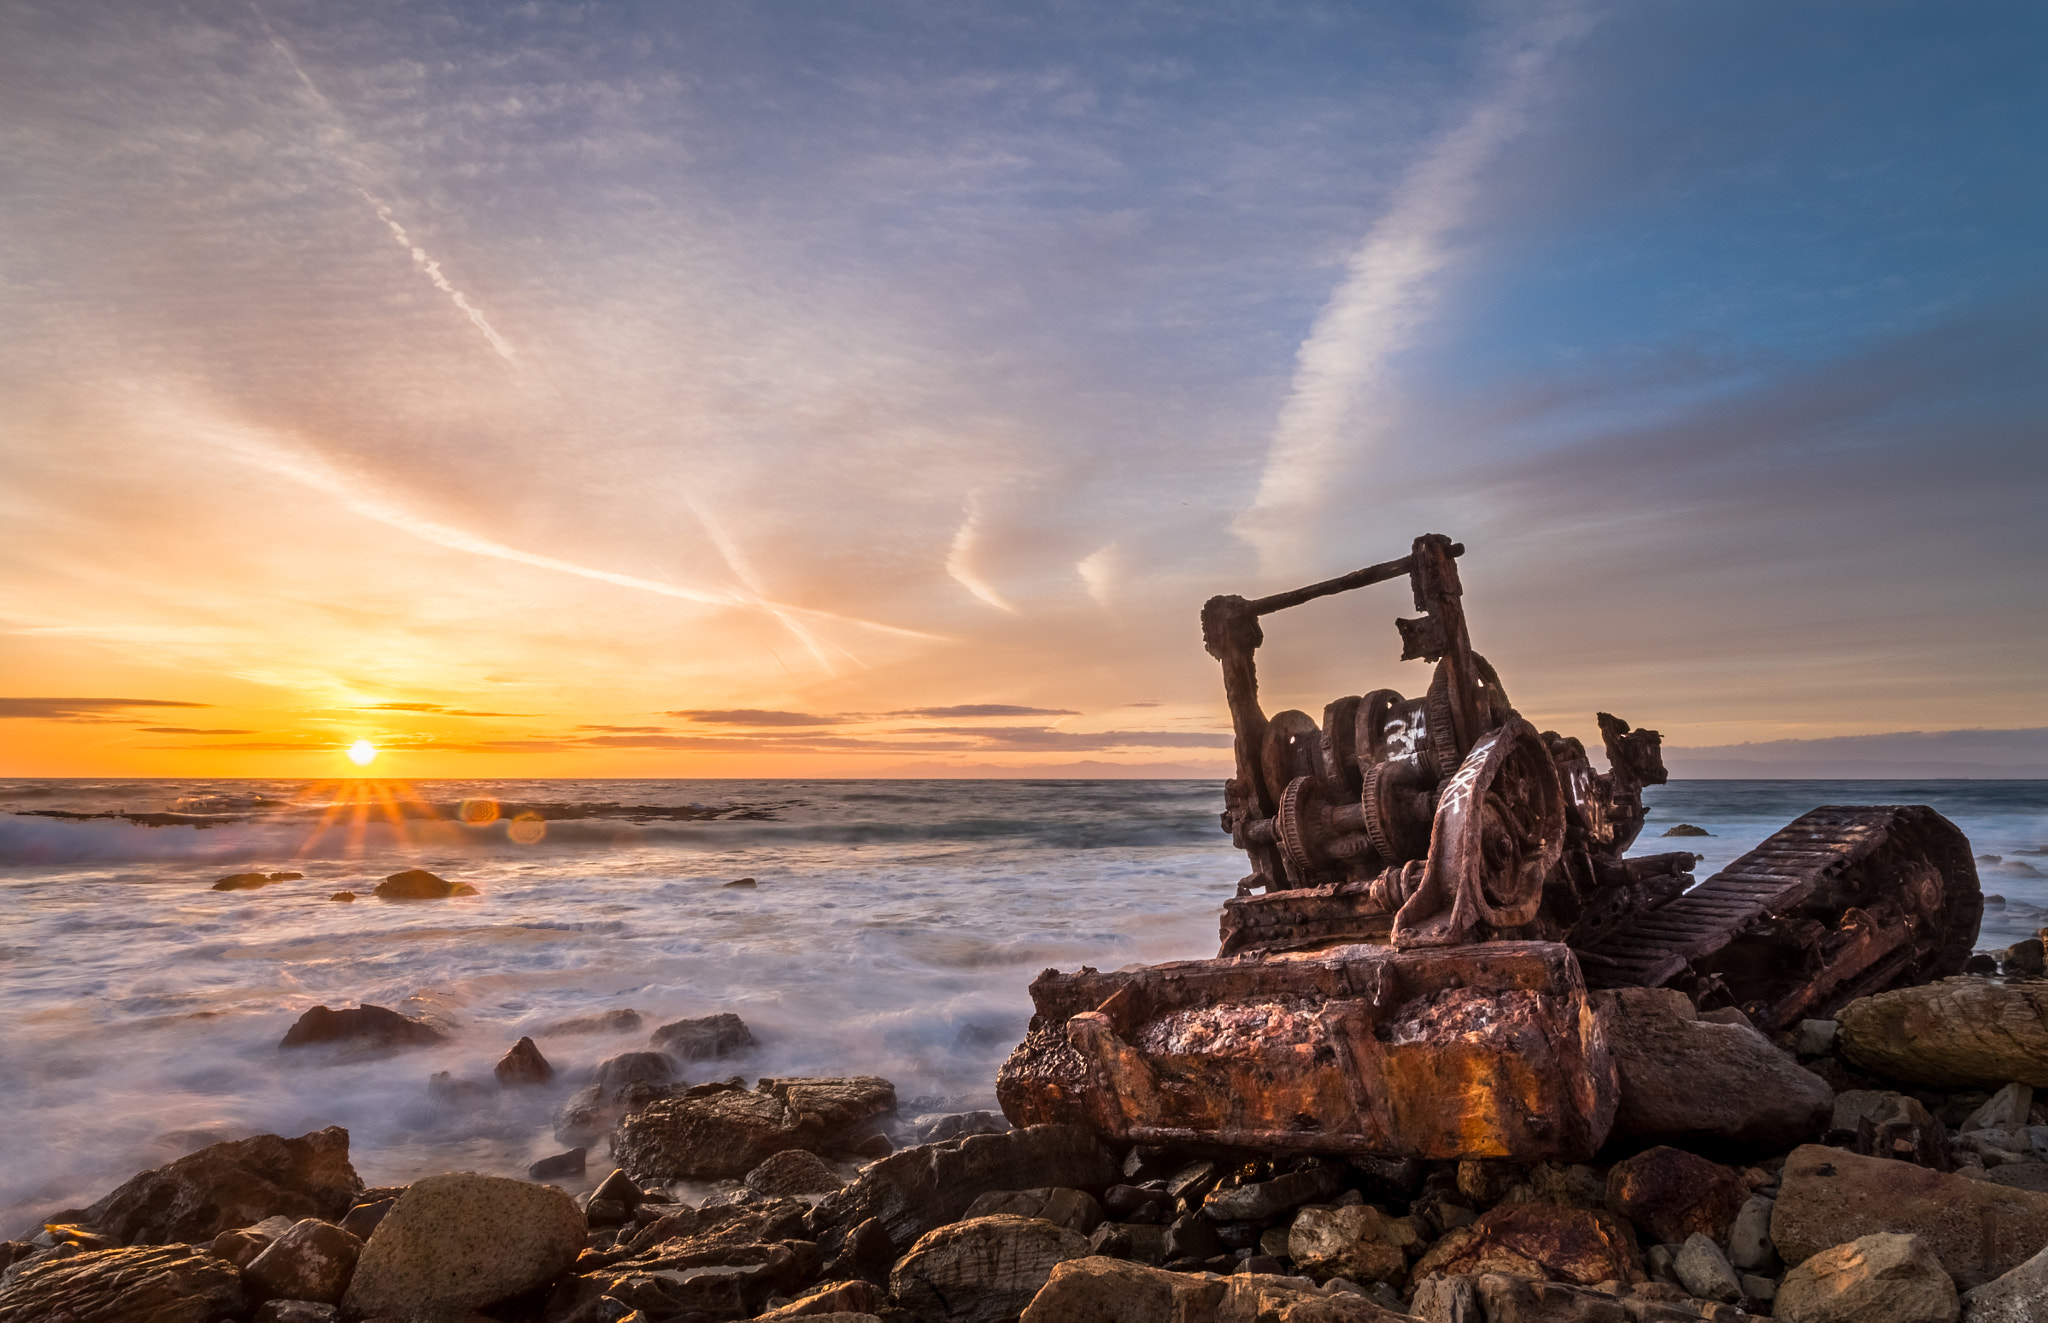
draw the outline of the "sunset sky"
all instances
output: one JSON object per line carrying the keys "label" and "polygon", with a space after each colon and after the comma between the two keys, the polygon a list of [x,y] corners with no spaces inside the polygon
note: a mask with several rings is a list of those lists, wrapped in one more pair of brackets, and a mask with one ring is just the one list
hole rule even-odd
{"label": "sunset sky", "polygon": [[[1689,748],[1982,728],[2017,749],[2048,727],[2048,16],[2041,4],[882,3],[107,3],[0,6],[0,776],[334,776],[358,739],[401,776],[851,776],[1024,769],[1214,774],[1228,757],[1228,721],[1196,618],[1206,596],[1285,589],[1399,555],[1424,531],[1462,539],[1471,633],[1526,716],[1591,741],[1603,707]],[[1270,617],[1262,662],[1268,711],[1428,678],[1398,657],[1399,584]]]}

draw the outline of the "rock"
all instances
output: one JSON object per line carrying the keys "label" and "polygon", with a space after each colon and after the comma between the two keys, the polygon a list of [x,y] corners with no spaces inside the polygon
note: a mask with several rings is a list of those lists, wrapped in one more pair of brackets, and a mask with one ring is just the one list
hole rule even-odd
{"label": "rock", "polygon": [[652,1037],[652,1045],[683,1061],[724,1059],[759,1044],[741,1018],[731,1013],[719,1013],[709,1016],[672,1022],[657,1029]]}
{"label": "rock", "polygon": [[1798,1022],[1794,1029],[1795,1042],[1794,1051],[1799,1057],[1812,1057],[1830,1055],[1834,1051],[1838,1029],[1838,1022],[1834,1020],[1805,1019]]}
{"label": "rock", "polygon": [[308,1218],[295,1223],[243,1269],[243,1284],[250,1297],[258,1302],[283,1299],[339,1304],[364,1245],[356,1236],[329,1222]]}
{"label": "rock", "polygon": [[1738,1212],[1728,1232],[1728,1257],[1731,1265],[1740,1271],[1773,1275],[1781,1265],[1770,1237],[1769,1226],[1774,1200],[1762,1195],[1752,1195]]}
{"label": "rock", "polygon": [[209,1323],[239,1317],[247,1305],[237,1269],[194,1245],[168,1245],[88,1251],[24,1267],[0,1291],[0,1323]]}
{"label": "rock", "polygon": [[339,1218],[363,1186],[348,1159],[348,1131],[330,1127],[293,1139],[264,1135],[211,1145],[163,1167],[140,1173],[84,1210],[82,1220],[119,1244],[211,1241],[223,1231],[245,1227],[271,1216]]}
{"label": "rock", "polygon": [[863,1280],[834,1282],[818,1287],[780,1307],[758,1316],[756,1323],[800,1318],[813,1319],[851,1314],[871,1316],[885,1304],[885,1295],[878,1286]]}
{"label": "rock", "polygon": [[328,899],[332,902],[352,903],[358,898],[355,892],[345,890],[331,893]]}
{"label": "rock", "polygon": [[2048,1248],[1995,1279],[1968,1291],[1961,1296],[1961,1323],[2037,1323],[2048,1316]]}
{"label": "rock", "polygon": [[543,1286],[572,1266],[586,1243],[586,1223],[570,1197],[553,1187],[471,1173],[452,1173],[424,1178],[406,1189],[366,1243],[343,1301],[343,1312],[354,1319],[389,1314],[476,1311]]}
{"label": "rock", "polygon": [[1019,1191],[990,1191],[976,1198],[963,1215],[963,1220],[986,1216],[1006,1215],[1042,1219],[1067,1228],[1085,1236],[1091,1235],[1104,1220],[1104,1209],[1093,1197],[1082,1191],[1068,1188],[1054,1187]]}
{"label": "rock", "polygon": [[642,1027],[642,1016],[635,1010],[628,1007],[606,1011],[596,1015],[575,1017],[552,1022],[535,1031],[536,1037],[561,1037],[634,1032]]}
{"label": "rock", "polygon": [[998,1113],[982,1110],[961,1113],[920,1115],[912,1120],[912,1127],[920,1143],[932,1143],[978,1134],[996,1134],[1005,1132],[1012,1128],[1009,1122]]}
{"label": "rock", "polygon": [[2035,1163],[2005,1165],[1981,1174],[1981,1179],[1988,1183],[2026,1191],[2048,1194],[2048,1164]]}
{"label": "rock", "polygon": [[631,1255],[666,1254],[670,1248],[684,1243],[719,1244],[768,1244],[804,1235],[806,1210],[803,1204],[790,1199],[765,1199],[742,1205],[705,1206],[697,1209],[678,1207],[638,1230],[623,1242]]}
{"label": "rock", "polygon": [[553,1080],[556,1072],[546,1060],[530,1037],[522,1037],[494,1067],[494,1076],[501,1087],[513,1087],[545,1084]]}
{"label": "rock", "polygon": [[[340,1222],[341,1227],[365,1242],[404,1189],[400,1187],[386,1193],[366,1191],[350,1209]],[[371,1197],[374,1192],[378,1197]]]}
{"label": "rock", "polygon": [[1390,1220],[1375,1207],[1360,1205],[1346,1207],[1301,1209],[1279,1241],[1285,1253],[1301,1270],[1319,1279],[1338,1276],[1361,1282],[1382,1281],[1399,1282],[1406,1277],[1408,1258],[1389,1233]]}
{"label": "rock", "polygon": [[1203,1201],[1202,1212],[1213,1221],[1268,1221],[1302,1204],[1328,1199],[1342,1188],[1342,1182],[1335,1170],[1325,1167],[1316,1167],[1261,1181],[1213,1191]]}
{"label": "rock", "polygon": [[1514,1163],[1479,1160],[1466,1160],[1457,1163],[1456,1186],[1459,1192],[1478,1207],[1488,1207],[1501,1201],[1513,1187],[1522,1180],[1525,1169]]}
{"label": "rock", "polygon": [[1876,1090],[1848,1090],[1836,1095],[1830,1126],[1833,1130],[1855,1132],[1863,1120],[1869,1120],[1873,1126],[1907,1125],[1929,1128],[1937,1126],[1938,1122],[1921,1102],[1907,1095],[1892,1091]]}
{"label": "rock", "polygon": [[1081,1234],[1041,1219],[993,1215],[943,1226],[921,1237],[890,1273],[890,1293],[900,1305],[922,1319],[952,1323],[996,1323],[1016,1317],[1046,1285],[1056,1264],[1088,1256],[1088,1242]]}
{"label": "rock", "polygon": [[1666,837],[1707,837],[1713,834],[1692,824],[1680,823],[1666,830],[1662,835]]}
{"label": "rock", "polygon": [[1413,1278],[1493,1272],[1591,1285],[1608,1280],[1636,1281],[1644,1275],[1626,1227],[1606,1213],[1531,1203],[1500,1205],[1480,1216],[1471,1226],[1450,1231],[1415,1263]]}
{"label": "rock", "polygon": [[1410,1307],[1414,1316],[1429,1323],[1698,1323],[1704,1314],[1688,1304],[1662,1300],[1661,1292],[1678,1293],[1675,1287],[1635,1288],[1625,1299],[1598,1289],[1496,1273],[1432,1278],[1419,1284]]}
{"label": "rock", "polygon": [[724,888],[729,889],[737,888],[746,889],[754,889],[758,887],[758,880],[752,877],[744,877],[723,884]]}
{"label": "rock", "polygon": [[1065,1259],[1054,1266],[1045,1285],[1022,1312],[1020,1323],[1201,1323],[1214,1318],[1226,1285],[1220,1279],[1194,1276],[1098,1256]]}
{"label": "rock", "polygon": [[1814,1144],[1796,1149],[1786,1161],[1771,1224],[1773,1242],[1786,1263],[1793,1265],[1846,1240],[1881,1232],[1919,1235],[1961,1289],[1978,1286],[2016,1267],[2048,1243],[2048,1196],[1945,1174],[1904,1162],[1863,1156]]}
{"label": "rock", "polygon": [[602,1293],[640,1311],[647,1318],[694,1321],[728,1320],[754,1317],[773,1298],[804,1289],[815,1281],[820,1265],[819,1247],[807,1241],[740,1242],[717,1236],[669,1243],[631,1260],[606,1267],[592,1274],[602,1286]]}
{"label": "rock", "polygon": [[2000,983],[1980,977],[1958,976],[1919,986],[1897,989],[1851,1002],[1838,1011],[1840,1054],[1862,1070],[1890,1078],[1952,1090],[1972,1085],[1993,1089],[2014,1081],[2048,1088],[2048,983]]}
{"label": "rock", "polygon": [[976,1198],[990,1190],[1058,1186],[1085,1190],[1104,1188],[1119,1176],[1117,1159],[1090,1130],[1070,1126],[1035,1126],[993,1135],[980,1135],[902,1150],[866,1167],[852,1184],[823,1198],[812,1215],[818,1228],[850,1227],[869,1218],[878,1219],[893,1244],[906,1247],[934,1228],[957,1219]]}
{"label": "rock", "polygon": [[1735,1269],[1711,1236],[1698,1232],[1689,1235],[1674,1258],[1673,1272],[1685,1289],[1700,1298],[1733,1303],[1744,1293]]}
{"label": "rock", "polygon": [[1407,1314],[1392,1312],[1362,1293],[1352,1284],[1333,1284],[1321,1291],[1305,1278],[1240,1272],[1223,1279],[1223,1294],[1212,1317],[1218,1323],[1361,1323],[1409,1323]]}
{"label": "rock", "polygon": [[1719,1242],[1747,1198],[1747,1190],[1737,1172],[1691,1153],[1671,1147],[1652,1148],[1619,1163],[1610,1171],[1607,1188],[1609,1205],[1664,1243],[1679,1243],[1700,1231]]}
{"label": "rock", "polygon": [[[2003,972],[2009,975],[2034,977],[2043,974],[2048,968],[2048,962],[2044,962],[2044,944],[2039,937],[2022,940],[2005,949],[2000,960]],[[2024,875],[2039,876],[2039,871],[2021,863],[2017,868],[2026,870]],[[2013,864],[2008,864],[2005,871],[2018,871]]]}
{"label": "rock", "polygon": [[824,1161],[813,1154],[799,1149],[789,1149],[771,1156],[745,1175],[744,1182],[747,1188],[771,1197],[784,1197],[808,1194],[824,1194],[841,1188],[846,1184]]}
{"label": "rock", "polygon": [[527,1171],[529,1180],[540,1182],[582,1175],[586,1170],[587,1150],[581,1146],[562,1153],[543,1158],[529,1165]]}
{"label": "rock", "polygon": [[751,1092],[736,1083],[696,1086],[677,1096],[660,1099],[622,1118],[610,1144],[614,1158],[637,1174],[652,1178],[714,1180],[742,1177],[774,1153],[789,1149],[831,1149],[845,1142],[857,1125],[896,1109],[894,1086],[879,1077],[765,1079]]}
{"label": "rock", "polygon": [[374,888],[374,893],[378,898],[389,901],[407,901],[437,899],[480,894],[476,888],[466,883],[450,882],[422,869],[411,869],[390,875]]}
{"label": "rock", "polygon": [[274,1237],[258,1232],[253,1228],[239,1228],[220,1232],[209,1245],[209,1251],[217,1257],[234,1264],[238,1268],[246,1267],[268,1247]]}
{"label": "rock", "polygon": [[[1975,952],[1966,959],[1961,972],[1966,975],[1995,975],[1998,971],[1998,964],[1996,958],[1986,952]],[[1987,897],[1987,908],[2003,909],[2005,902],[2002,896]],[[1989,905],[1990,900],[1999,903],[1994,907]]]}
{"label": "rock", "polygon": [[340,1313],[335,1305],[305,1300],[281,1299],[267,1302],[260,1306],[254,1314],[254,1323],[338,1323]]}
{"label": "rock", "polygon": [[1997,1091],[1991,1099],[1973,1111],[1959,1128],[1965,1132],[1981,1130],[2025,1127],[2030,1124],[2033,1099],[2033,1086],[2013,1081]]}
{"label": "rock", "polygon": [[1620,1084],[1614,1131],[1617,1136],[1672,1140],[1718,1140],[1749,1148],[1783,1148],[1817,1136],[1826,1124],[1832,1095],[1827,1085],[1750,1026],[1701,1022],[1685,994],[1669,989],[1628,988],[1594,992],[1592,1001],[1609,1019],[1608,1037]]}
{"label": "rock", "polygon": [[283,880],[282,878],[274,879],[269,875],[258,872],[245,872],[224,877],[214,882],[210,889],[214,891],[226,892],[258,889],[272,884],[273,880]]}
{"label": "rock", "polygon": [[367,1004],[337,1011],[320,1004],[307,1011],[293,1024],[278,1044],[280,1051],[324,1044],[341,1044],[350,1056],[365,1056],[438,1045],[448,1041],[448,1036],[423,1020],[410,1018],[384,1007]]}
{"label": "rock", "polygon": [[1774,1301],[1774,1316],[1790,1323],[1955,1323],[1960,1308],[1955,1287],[1930,1249],[1917,1236],[1877,1232],[1819,1252],[1790,1269],[1781,1283]]}
{"label": "rock", "polygon": [[608,1058],[593,1070],[590,1083],[566,1100],[553,1116],[554,1134],[559,1143],[588,1145],[611,1131],[625,1114],[678,1091],[675,1059],[658,1052],[631,1052]]}

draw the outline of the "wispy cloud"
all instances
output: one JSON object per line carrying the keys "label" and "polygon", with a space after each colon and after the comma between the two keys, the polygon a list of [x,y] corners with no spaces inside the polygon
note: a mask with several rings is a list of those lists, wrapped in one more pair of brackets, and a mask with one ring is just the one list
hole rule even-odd
{"label": "wispy cloud", "polygon": [[1318,531],[1316,518],[1346,466],[1360,458],[1373,438],[1371,421],[1361,418],[1361,404],[1432,307],[1438,278],[1453,260],[1452,234],[1466,220],[1487,165],[1521,132],[1558,48],[1586,28],[1587,18],[1569,4],[1542,13],[1504,43],[1490,92],[1424,150],[1394,192],[1391,203],[1351,255],[1343,281],[1321,311],[1297,354],[1289,395],[1280,412],[1256,496],[1230,527],[1258,550],[1267,570],[1290,571],[1306,564]]}
{"label": "wispy cloud", "polygon": [[205,708],[213,705],[204,703],[169,700],[122,698],[59,697],[0,698],[0,718],[14,718],[92,722],[111,719],[108,714],[131,708]]}
{"label": "wispy cloud", "polygon": [[1080,715],[1077,711],[1069,709],[1050,709],[1011,704],[983,703],[895,710],[883,715],[891,717],[919,717],[945,719],[984,717],[1052,716],[1067,716]]}
{"label": "wispy cloud", "polygon": [[980,574],[975,565],[975,557],[979,544],[982,514],[979,488],[969,494],[963,518],[953,538],[945,564],[946,573],[976,597],[996,609],[1013,614],[1018,610],[1002,598]]}
{"label": "wispy cloud", "polygon": [[358,711],[386,711],[461,717],[526,717],[536,714],[469,710],[428,703],[404,702],[389,702],[361,706]]}
{"label": "wispy cloud", "polygon": [[699,723],[759,727],[812,727],[842,724],[849,719],[842,716],[813,715],[798,712],[756,709],[731,709],[727,710],[681,710],[664,712],[662,715]]}

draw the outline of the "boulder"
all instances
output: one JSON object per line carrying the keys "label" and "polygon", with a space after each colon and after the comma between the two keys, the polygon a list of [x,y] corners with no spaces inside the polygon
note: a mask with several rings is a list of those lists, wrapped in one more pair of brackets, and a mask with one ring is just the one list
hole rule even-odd
{"label": "boulder", "polygon": [[1965,1132],[1981,1130],[2022,1128],[2030,1125],[2033,1099],[2033,1087],[2027,1083],[2012,1082],[1999,1089],[1992,1097],[1974,1111],[1962,1122],[1960,1129]]}
{"label": "boulder", "polygon": [[1410,1307],[1413,1315],[1426,1323],[1697,1323],[1705,1316],[1693,1301],[1664,1299],[1664,1293],[1679,1294],[1675,1289],[1655,1284],[1655,1290],[1640,1286],[1624,1298],[1601,1290],[1492,1272],[1430,1279],[1419,1284]]}
{"label": "boulder", "polygon": [[1928,1129],[1938,1126],[1938,1121],[1922,1103],[1908,1095],[1888,1090],[1846,1090],[1835,1096],[1829,1129],[1854,1133],[1865,1119],[1880,1130],[1886,1126],[1909,1125]]}
{"label": "boulder", "polygon": [[87,1208],[81,1219],[120,1245],[210,1241],[224,1231],[249,1226],[270,1217],[339,1219],[364,1186],[348,1160],[348,1131],[330,1127],[291,1140],[268,1134],[210,1145],[164,1166],[140,1173]]}
{"label": "boulder", "polygon": [[89,1251],[37,1263],[21,1270],[0,1291],[0,1323],[214,1323],[240,1317],[247,1305],[237,1268],[194,1245],[166,1245]]}
{"label": "boulder", "polygon": [[1117,1159],[1092,1131],[1076,1126],[1047,1125],[977,1136],[901,1150],[864,1168],[857,1179],[842,1190],[829,1194],[818,1204],[811,1221],[817,1228],[850,1227],[876,1218],[894,1246],[908,1246],[930,1230],[957,1219],[976,1198],[987,1191],[1055,1186],[1086,1190],[1103,1189],[1121,1174]]}
{"label": "boulder", "polygon": [[844,1146],[859,1125],[896,1109],[894,1086],[879,1077],[763,1079],[751,1092],[736,1082],[702,1085],[654,1102],[623,1117],[610,1142],[614,1158],[637,1175],[659,1179],[716,1180],[743,1177],[769,1156],[788,1149],[827,1150]]}
{"label": "boulder", "polygon": [[337,1011],[320,1004],[307,1011],[292,1025],[278,1045],[280,1051],[326,1044],[341,1044],[350,1056],[370,1056],[412,1048],[436,1046],[449,1040],[447,1035],[424,1020],[408,1017],[384,1007],[365,1004]]}
{"label": "boulder", "polygon": [[1729,1229],[1727,1241],[1727,1252],[1731,1265],[1741,1272],[1774,1275],[1781,1265],[1770,1237],[1770,1220],[1775,1200],[1763,1195],[1752,1195],[1738,1212]]}
{"label": "boulder", "polygon": [[1385,1281],[1399,1284],[1406,1278],[1408,1259],[1400,1242],[1408,1238],[1390,1230],[1399,1224],[1372,1206],[1362,1204],[1344,1207],[1308,1208],[1298,1212],[1282,1237],[1286,1254],[1302,1271],[1320,1280],[1338,1276],[1357,1282]]}
{"label": "boulder", "polygon": [[1594,992],[1592,1000],[1609,1018],[1609,1039],[1620,1085],[1614,1132],[1618,1136],[1676,1141],[1711,1140],[1746,1148],[1784,1148],[1818,1136],[1827,1123],[1832,1094],[1827,1084],[1749,1025],[1700,1021],[1688,996],[1671,989],[1629,988]]}
{"label": "boulder", "polygon": [[659,1052],[629,1052],[608,1058],[591,1071],[590,1082],[564,1102],[553,1117],[555,1139],[565,1144],[589,1145],[609,1132],[625,1114],[678,1091],[680,1086],[674,1059]]}
{"label": "boulder", "polygon": [[258,872],[245,872],[223,877],[213,883],[210,889],[214,891],[226,892],[258,889],[270,885],[275,881],[285,880],[281,875],[274,880],[269,874]]}
{"label": "boulder", "polygon": [[629,1255],[638,1256],[654,1251],[666,1253],[668,1248],[687,1242],[730,1244],[772,1243],[804,1235],[806,1210],[803,1204],[789,1199],[766,1199],[747,1204],[708,1205],[694,1210],[681,1206],[639,1229],[624,1244]]}
{"label": "boulder", "polygon": [[1956,1288],[1930,1249],[1917,1236],[1877,1232],[1818,1252],[1791,1269],[1781,1282],[1773,1304],[1773,1315],[1790,1323],[1955,1323],[1960,1309]]}
{"label": "boulder", "polygon": [[362,1252],[343,1301],[343,1313],[354,1318],[421,1313],[475,1311],[539,1288],[567,1270],[586,1246],[585,1219],[568,1196],[553,1187],[471,1173],[452,1173],[424,1178],[407,1188],[376,1228]]}
{"label": "boulder", "polygon": [[1961,1323],[2037,1323],[2048,1316],[2048,1248],[1995,1279],[1968,1291],[1961,1296]]}
{"label": "boulder", "polygon": [[1749,1193],[1737,1172],[1692,1153],[1665,1145],[1647,1150],[1617,1164],[1609,1173],[1607,1191],[1610,1206],[1662,1243],[1680,1243],[1697,1231],[1721,1242]]}
{"label": "boulder", "polygon": [[1342,1180],[1333,1168],[1315,1167],[1282,1175],[1270,1179],[1211,1191],[1203,1201],[1202,1212],[1213,1221],[1269,1221],[1300,1205],[1329,1198],[1342,1188]]}
{"label": "boulder", "polygon": [[1733,1304],[1744,1293],[1738,1274],[1713,1238],[1703,1233],[1694,1232],[1687,1238],[1674,1257],[1673,1272],[1681,1285],[1695,1297]]}
{"label": "boulder", "polygon": [[1044,1286],[1022,1312],[1020,1323],[1206,1323],[1214,1318],[1225,1288],[1222,1279],[1190,1275],[1099,1256],[1066,1259],[1056,1264]]}
{"label": "boulder", "polygon": [[738,1319],[756,1315],[771,1297],[796,1294],[816,1281],[824,1263],[819,1245],[790,1237],[802,1230],[803,1206],[787,1200],[764,1200],[751,1204],[684,1210],[663,1218],[634,1238],[627,1258],[607,1265],[594,1274],[603,1285],[603,1293],[658,1318]]}
{"label": "boulder", "polygon": [[282,1299],[269,1301],[258,1307],[253,1317],[255,1323],[339,1323],[339,1311],[336,1305],[305,1300]]}
{"label": "boulder", "polygon": [[1960,1289],[1973,1288],[2008,1272],[2048,1245],[2048,1196],[1942,1173],[1906,1162],[1865,1156],[1809,1144],[1794,1151],[1786,1161],[1771,1221],[1771,1236],[1785,1263],[1793,1265],[1846,1241],[1883,1231],[1919,1236]]}
{"label": "boulder", "polygon": [[330,1222],[308,1218],[295,1223],[243,1268],[244,1288],[256,1302],[283,1299],[339,1304],[364,1245],[357,1237]]}
{"label": "boulder", "polygon": [[785,1197],[809,1194],[824,1194],[842,1188],[845,1183],[831,1167],[815,1155],[801,1149],[789,1149],[771,1156],[745,1175],[744,1184],[749,1189],[769,1197]]}
{"label": "boulder", "polygon": [[963,1215],[963,1220],[987,1216],[1004,1215],[1039,1219],[1052,1222],[1088,1237],[1104,1220],[1104,1212],[1100,1204],[1088,1193],[1070,1188],[1053,1187],[1019,1191],[990,1191],[976,1198]]}
{"label": "boulder", "polygon": [[1998,1088],[2013,1081],[2048,1088],[2048,982],[2004,983],[1982,977],[1956,976],[1930,984],[1898,989],[1853,1001],[1838,1012],[1840,1054],[1862,1070],[1884,1077],[1952,1090],[1968,1086]]}
{"label": "boulder", "polygon": [[931,1323],[996,1323],[1017,1317],[1047,1283],[1056,1264],[1089,1255],[1086,1237],[1046,1220],[1025,1217],[989,1216],[943,1226],[921,1237],[890,1272],[890,1293],[901,1306]]}
{"label": "boulder", "polygon": [[501,1087],[512,1087],[547,1084],[553,1080],[556,1073],[530,1037],[522,1037],[494,1067],[494,1076]]}
{"label": "boulder", "polygon": [[1610,1214],[1538,1203],[1502,1204],[1480,1216],[1470,1226],[1451,1230],[1414,1264],[1413,1277],[1499,1272],[1516,1276],[1567,1281],[1587,1285],[1614,1280],[1639,1281],[1644,1275],[1631,1235]]}
{"label": "boulder", "polygon": [[913,1118],[912,1127],[920,1143],[930,1143],[964,1137],[968,1135],[1002,1133],[1012,1128],[1010,1122],[999,1113],[982,1110],[961,1113],[939,1114],[926,1114]]}
{"label": "boulder", "polygon": [[373,889],[378,898],[389,901],[407,901],[436,899],[479,894],[477,888],[465,883],[447,881],[423,869],[410,869],[388,876]]}
{"label": "boulder", "polygon": [[735,1013],[717,1013],[709,1016],[675,1021],[657,1028],[652,1037],[652,1046],[683,1061],[723,1059],[759,1045],[747,1026]]}
{"label": "boulder", "polygon": [[878,1286],[863,1280],[833,1282],[815,1288],[784,1305],[757,1316],[756,1323],[802,1318],[814,1319],[850,1315],[871,1316],[885,1305],[885,1294]]}
{"label": "boulder", "polygon": [[1305,1278],[1252,1272],[1241,1269],[1223,1280],[1223,1292],[1212,1317],[1215,1323],[1409,1323],[1409,1315],[1390,1310],[1364,1295],[1341,1289],[1319,1288]]}
{"label": "boulder", "polygon": [[593,1015],[573,1017],[548,1023],[535,1031],[536,1037],[559,1037],[636,1032],[642,1027],[643,1021],[639,1012],[631,1008],[617,1008]]}

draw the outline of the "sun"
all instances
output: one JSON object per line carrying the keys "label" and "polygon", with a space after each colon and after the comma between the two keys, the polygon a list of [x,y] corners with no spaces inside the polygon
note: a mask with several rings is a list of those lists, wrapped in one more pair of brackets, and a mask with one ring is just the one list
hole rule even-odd
{"label": "sun", "polygon": [[377,750],[368,740],[358,740],[347,749],[347,757],[358,766],[367,766],[377,755]]}

